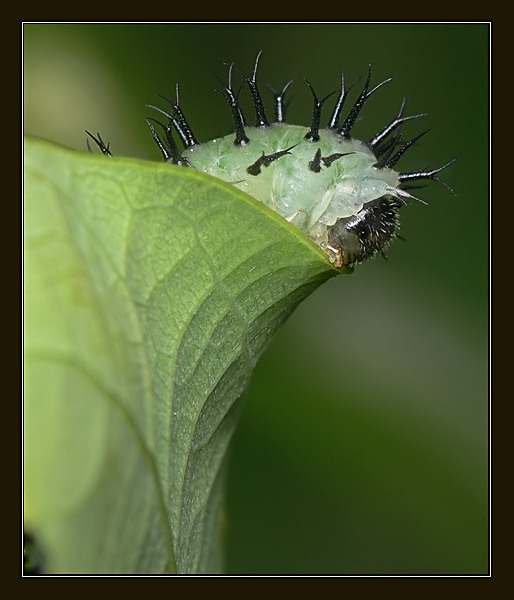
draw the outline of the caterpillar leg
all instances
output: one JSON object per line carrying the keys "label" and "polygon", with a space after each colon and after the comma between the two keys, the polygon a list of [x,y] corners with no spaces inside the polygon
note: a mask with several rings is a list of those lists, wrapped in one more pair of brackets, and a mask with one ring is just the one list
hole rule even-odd
{"label": "caterpillar leg", "polygon": [[325,251],[334,267],[338,269],[342,268],[344,264],[343,255],[343,249],[339,246],[333,245],[327,242],[320,243],[320,247]]}

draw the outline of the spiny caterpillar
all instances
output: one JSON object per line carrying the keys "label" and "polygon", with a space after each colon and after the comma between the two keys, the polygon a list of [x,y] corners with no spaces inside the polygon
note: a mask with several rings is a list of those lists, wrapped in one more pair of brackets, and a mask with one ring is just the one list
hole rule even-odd
{"label": "spiny caterpillar", "polygon": [[[326,128],[320,128],[322,106],[335,91],[320,100],[309,82],[307,84],[313,96],[313,107],[310,128],[287,124],[285,95],[292,81],[288,82],[280,92],[270,88],[274,97],[274,122],[268,119],[257,81],[257,69],[261,53],[259,51],[251,77],[238,69],[249,88],[256,117],[255,126],[248,126],[238,100],[241,87],[236,91],[232,82],[234,63],[229,65],[227,83],[220,92],[229,104],[234,122],[235,134],[203,143],[198,141],[179,103],[178,86],[176,101],[161,96],[171,107],[169,112],[149,104],[166,118],[167,124],[155,119],[146,119],[152,135],[166,162],[199,170],[231,183],[274,210],[305,233],[326,252],[335,268],[350,267],[383,252],[387,246],[398,234],[400,208],[410,200],[420,200],[408,192],[408,182],[435,180],[450,188],[436,175],[456,159],[436,169],[399,172],[392,169],[402,156],[427,130],[398,147],[403,123],[427,114],[404,116],[405,99],[396,117],[369,141],[363,143],[351,137],[352,129],[362,108],[371,95],[390,78],[370,89],[371,67],[362,90],[344,120],[340,123],[342,109],[352,85],[345,87],[344,79]],[[86,131],[104,154],[111,155],[110,146]],[[175,133],[184,147],[181,152],[175,140]],[[157,134],[155,125],[162,129],[162,135]]]}

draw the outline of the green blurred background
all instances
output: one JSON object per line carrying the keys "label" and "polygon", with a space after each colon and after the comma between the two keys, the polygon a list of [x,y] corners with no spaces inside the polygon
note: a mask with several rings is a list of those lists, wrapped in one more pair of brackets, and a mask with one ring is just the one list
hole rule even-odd
{"label": "green blurred background", "polygon": [[428,112],[429,117],[406,124],[405,140],[428,127],[432,130],[399,162],[400,171],[443,164],[456,156],[458,160],[442,176],[457,192],[456,197],[435,182],[417,193],[430,205],[415,204],[402,210],[402,237],[388,251],[389,261],[378,259],[324,285],[299,307],[259,362],[230,454],[226,522],[226,572],[237,574],[485,574],[488,569],[488,305],[489,193],[489,26],[484,24],[28,24],[24,25],[24,131],[85,152],[85,129],[101,133],[115,154],[161,161],[143,117],[154,116],[146,103],[165,105],[156,94],[172,96],[179,81],[182,105],[200,141],[232,132],[230,112],[216,89],[226,76],[224,63],[233,61],[248,73],[262,48],[259,78],[279,90],[291,77],[289,123],[308,124],[313,100],[303,78],[310,80],[320,98],[339,87],[343,69],[347,83],[365,75],[371,62],[374,84],[393,76],[367,103],[353,133],[365,141],[394,117],[404,96],[409,114]]}

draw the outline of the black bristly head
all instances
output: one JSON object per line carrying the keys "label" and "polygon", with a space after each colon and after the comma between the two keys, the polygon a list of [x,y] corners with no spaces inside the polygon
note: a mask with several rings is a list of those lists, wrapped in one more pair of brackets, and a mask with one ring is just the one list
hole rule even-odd
{"label": "black bristly head", "polygon": [[380,253],[384,256],[384,251],[391,242],[397,235],[400,225],[399,212],[403,204],[400,200],[390,197],[381,197],[367,204],[355,215],[340,219],[333,225],[328,228],[328,240],[330,245],[341,248],[341,261],[343,266],[352,266],[375,256]]}

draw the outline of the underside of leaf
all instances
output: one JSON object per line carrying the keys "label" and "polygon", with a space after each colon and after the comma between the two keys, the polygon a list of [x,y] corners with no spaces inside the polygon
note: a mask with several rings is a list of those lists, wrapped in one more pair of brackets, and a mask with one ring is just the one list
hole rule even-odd
{"label": "underside of leaf", "polygon": [[218,571],[223,461],[254,364],[272,337],[302,299],[336,273],[324,253],[297,228],[231,185],[183,167],[77,153],[31,138],[25,144],[24,269],[25,388],[24,403],[24,462],[25,526],[41,549],[45,573],[193,573]]}

